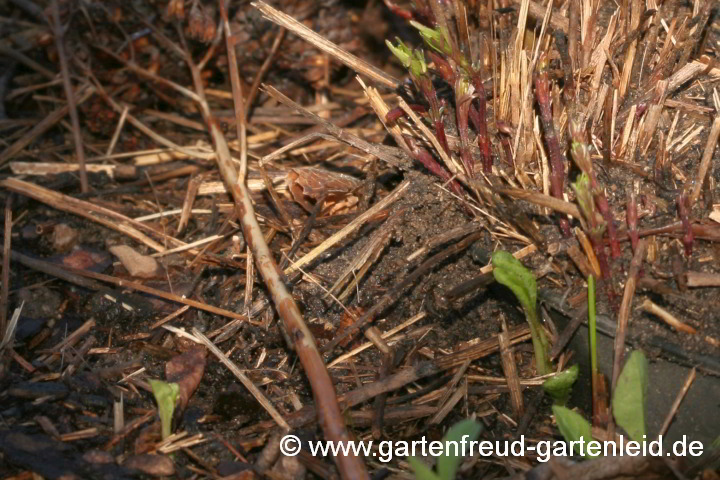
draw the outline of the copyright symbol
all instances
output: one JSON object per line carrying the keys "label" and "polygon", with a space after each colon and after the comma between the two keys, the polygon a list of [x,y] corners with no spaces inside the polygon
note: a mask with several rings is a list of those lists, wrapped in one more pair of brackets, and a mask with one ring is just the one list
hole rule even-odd
{"label": "copyright symbol", "polygon": [[297,455],[301,449],[301,444],[300,440],[297,436],[293,435],[286,435],[281,439],[279,448],[281,453],[286,456],[292,457]]}

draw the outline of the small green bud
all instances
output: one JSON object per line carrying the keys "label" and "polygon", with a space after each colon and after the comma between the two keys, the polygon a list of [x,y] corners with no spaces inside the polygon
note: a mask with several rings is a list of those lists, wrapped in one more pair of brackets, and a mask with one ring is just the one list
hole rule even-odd
{"label": "small green bud", "polygon": [[448,37],[440,28],[435,29],[427,27],[415,21],[410,21],[411,25],[418,29],[420,34],[428,45],[439,52],[448,55],[452,53]]}
{"label": "small green bud", "polygon": [[394,46],[389,40],[386,40],[386,44],[391,51],[400,61],[405,68],[409,68],[411,64],[411,60],[412,54],[411,50],[398,38],[396,38],[398,42],[398,46]]}
{"label": "small green bud", "polygon": [[411,74],[417,78],[422,77],[426,75],[428,70],[423,51],[421,49],[417,49],[413,51],[412,56],[410,60],[410,68]]}
{"label": "small green bud", "polygon": [[391,51],[400,61],[404,67],[409,69],[412,75],[417,78],[425,76],[427,73],[427,65],[422,50],[418,49],[413,51],[398,38],[397,39],[397,46],[393,45],[390,41],[386,40],[386,44]]}
{"label": "small green bud", "polygon": [[585,173],[581,173],[577,178],[577,180],[571,185],[576,194],[577,202],[583,216],[587,219],[591,219],[594,213],[594,202],[590,188],[590,181],[589,176]]}

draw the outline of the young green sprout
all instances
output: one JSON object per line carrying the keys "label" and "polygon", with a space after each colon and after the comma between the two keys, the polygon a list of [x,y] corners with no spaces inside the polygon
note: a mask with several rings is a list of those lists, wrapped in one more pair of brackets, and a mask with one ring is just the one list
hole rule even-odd
{"label": "young green sprout", "polygon": [[158,412],[161,421],[162,435],[162,439],[169,437],[171,433],[172,419],[179,391],[179,385],[176,383],[170,383],[159,380],[150,379],[149,382],[158,406]]}
{"label": "young green sprout", "polygon": [[492,256],[493,274],[497,282],[511,289],[523,307],[530,330],[536,362],[537,371],[539,375],[544,375],[552,372],[552,366],[548,357],[549,343],[538,318],[536,306],[537,300],[537,287],[535,277],[522,263],[509,253],[504,251],[497,251]]}
{"label": "young green sprout", "polygon": [[603,279],[609,280],[611,274],[602,239],[607,224],[602,220],[598,218],[595,200],[593,197],[590,178],[585,172],[577,176],[577,180],[571,185],[576,194],[576,199],[582,217],[580,219],[584,229],[587,233],[598,261]]}
{"label": "young green sprout", "polygon": [[586,134],[582,122],[576,118],[572,118],[569,123],[569,131],[571,139],[571,154],[575,162],[583,173],[588,176],[590,189],[596,206],[606,223],[611,250],[611,254],[613,258],[618,258],[622,254],[618,241],[612,213],[608,202],[604,192],[597,180],[591,158],[590,146],[587,141]]}

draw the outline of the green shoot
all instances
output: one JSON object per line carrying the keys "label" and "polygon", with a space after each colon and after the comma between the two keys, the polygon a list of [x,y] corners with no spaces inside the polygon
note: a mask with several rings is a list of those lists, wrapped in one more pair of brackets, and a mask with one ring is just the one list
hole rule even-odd
{"label": "green shoot", "polygon": [[386,40],[386,44],[391,51],[400,61],[404,67],[409,69],[411,73],[415,78],[427,75],[427,66],[422,50],[412,50],[407,46],[398,38],[398,45],[394,46],[390,41]]}
{"label": "green shoot", "polygon": [[452,55],[452,50],[450,44],[448,32],[439,27],[435,29],[427,27],[415,21],[410,21],[410,23],[413,27],[417,28],[419,33],[427,45],[440,53],[447,55]]}
{"label": "green shoot", "polygon": [[414,457],[409,457],[408,461],[414,472],[416,480],[453,480],[463,459],[461,455],[465,447],[469,453],[469,442],[476,441],[482,430],[482,424],[472,419],[467,419],[457,423],[450,428],[443,438],[442,443],[445,449],[444,455],[440,456],[437,461],[436,471],[434,471],[420,460]]}
{"label": "green shoot", "polygon": [[537,288],[536,281],[532,273],[518,260],[509,253],[504,251],[497,251],[492,255],[493,273],[494,277],[497,282],[511,289],[523,307],[530,330],[536,362],[537,371],[539,375],[545,375],[552,372],[552,367],[548,355],[548,341],[538,319],[536,307],[537,295]]}
{"label": "green shoot", "polygon": [[155,397],[161,422],[162,434],[162,439],[168,438],[171,434],[172,419],[180,386],[176,383],[170,383],[159,380],[150,379],[149,382]]}

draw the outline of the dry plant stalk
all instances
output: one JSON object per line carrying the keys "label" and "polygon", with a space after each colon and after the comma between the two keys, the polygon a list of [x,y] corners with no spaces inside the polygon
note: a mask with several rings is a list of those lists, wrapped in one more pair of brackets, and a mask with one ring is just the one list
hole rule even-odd
{"label": "dry plant stalk", "polygon": [[[224,181],[233,197],[245,239],[253,254],[257,268],[270,292],[276,308],[292,341],[308,378],[319,413],[319,423],[328,441],[347,444],[351,439],[338,403],[334,386],[316,344],[312,334],[306,325],[296,303],[286,287],[280,271],[264,238],[263,233],[257,221],[253,205],[246,185],[238,176],[225,137],[215,122],[204,94],[203,85],[199,70],[193,63],[188,53],[186,53],[187,61],[191,71],[196,91],[199,97],[199,106],[209,128],[216,151],[218,168]],[[356,456],[338,456],[334,458],[343,479],[360,479],[369,478],[363,460]],[[218,4],[224,11],[224,1],[220,0]],[[225,29],[226,38],[230,36],[229,30]],[[242,100],[234,97],[236,104]],[[241,145],[240,149],[246,149],[247,145]]]}
{"label": "dry plant stalk", "polygon": [[502,365],[510,394],[511,405],[516,419],[522,418],[524,411],[524,406],[523,397],[514,356],[514,352],[510,346],[510,341],[506,323],[503,318],[502,325],[503,331],[497,335],[499,347],[501,355]]}
{"label": "dry plant stalk", "polygon": [[697,330],[693,327],[679,320],[669,312],[648,299],[646,299],[640,307],[646,312],[655,315],[672,327],[681,332],[692,334],[696,334]]}
{"label": "dry plant stalk", "polygon": [[71,82],[64,42],[64,29],[61,23],[59,1],[57,0],[52,0],[51,7],[53,23],[53,29],[59,62],[61,67],[61,74],[70,116],[77,160],[79,167],[81,190],[84,194],[89,191],[87,173],[85,167],[85,154],[80,130],[80,126],[76,103]]}
{"label": "dry plant stalk", "polygon": [[0,293],[0,342],[4,341],[3,335],[5,335],[7,319],[9,292],[10,270],[11,237],[12,229],[12,210],[13,196],[9,195],[6,201],[4,211],[5,220],[4,225],[3,253],[2,266],[2,285]]}
{"label": "dry plant stalk", "polygon": [[171,301],[186,305],[218,315],[233,319],[255,323],[243,315],[178,295],[149,287],[141,283],[120,279],[115,277],[86,270],[71,268],[62,268],[55,264],[21,254],[13,250],[11,254],[11,259],[28,267],[86,288],[97,290],[103,290],[102,285],[93,280],[97,280],[113,284],[122,288],[138,291]]}
{"label": "dry plant stalk", "polygon": [[639,241],[631,262],[627,280],[622,301],[618,315],[616,332],[614,346],[614,355],[612,379],[612,390],[614,391],[623,362],[626,332],[636,285],[638,277],[647,246],[647,241],[643,239]]}
{"label": "dry plant stalk", "polygon": [[720,135],[720,115],[716,115],[710,131],[697,174],[689,200],[690,205],[694,204],[699,196],[709,170],[712,157]]}
{"label": "dry plant stalk", "polygon": [[0,187],[50,205],[57,209],[69,212],[110,228],[126,235],[158,252],[163,252],[167,250],[164,246],[151,238],[142,231],[178,246],[186,246],[186,244],[170,236],[157,231],[146,225],[107,208],[53,191],[40,186],[11,177],[0,182]]}

